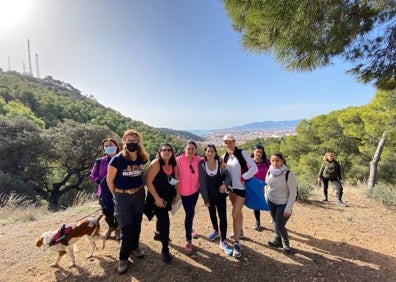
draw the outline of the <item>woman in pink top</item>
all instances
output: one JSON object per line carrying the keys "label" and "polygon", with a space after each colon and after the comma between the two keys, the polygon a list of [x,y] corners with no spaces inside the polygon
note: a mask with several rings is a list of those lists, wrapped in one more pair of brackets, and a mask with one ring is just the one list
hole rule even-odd
{"label": "woman in pink top", "polygon": [[195,207],[198,199],[199,193],[199,174],[198,167],[201,160],[196,154],[197,152],[197,144],[193,141],[188,141],[186,145],[184,154],[178,157],[177,158],[177,165],[179,173],[179,193],[181,196],[182,204],[186,214],[185,219],[185,226],[186,238],[185,249],[188,254],[192,254],[192,239],[194,235],[192,227],[193,225],[193,220],[195,212]]}
{"label": "woman in pink top", "polygon": [[[253,176],[263,181],[265,181],[266,175],[268,170],[270,166],[270,162],[267,158],[266,153],[263,146],[259,144],[256,144],[253,149],[251,156],[255,162],[258,168],[257,173]],[[253,228],[258,231],[261,229],[260,216],[260,210],[254,210],[254,215],[256,220],[254,225]]]}

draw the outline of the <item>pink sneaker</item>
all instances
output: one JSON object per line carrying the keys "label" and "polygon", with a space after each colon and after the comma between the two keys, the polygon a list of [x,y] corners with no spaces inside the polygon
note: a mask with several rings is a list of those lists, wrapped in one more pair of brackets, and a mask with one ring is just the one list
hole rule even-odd
{"label": "pink sneaker", "polygon": [[191,235],[193,239],[197,239],[198,238],[198,234],[193,230],[192,229]]}
{"label": "pink sneaker", "polygon": [[193,250],[192,247],[192,243],[189,241],[187,241],[185,245],[185,250],[187,254],[191,254]]}

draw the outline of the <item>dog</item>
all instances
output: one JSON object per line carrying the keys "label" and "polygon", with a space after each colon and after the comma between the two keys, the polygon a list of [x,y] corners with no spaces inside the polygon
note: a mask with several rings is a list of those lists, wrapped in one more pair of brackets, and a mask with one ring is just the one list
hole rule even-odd
{"label": "dog", "polygon": [[71,260],[69,267],[70,268],[75,266],[75,261],[74,248],[79,240],[84,237],[90,242],[92,250],[85,258],[91,258],[96,247],[95,241],[102,240],[102,250],[105,246],[105,237],[100,234],[100,224],[99,222],[102,216],[102,214],[96,218],[85,218],[75,223],[68,225],[69,226],[64,225],[58,230],[44,232],[41,236],[37,238],[35,243],[36,247],[44,248],[45,249],[49,248],[50,250],[58,253],[56,260],[51,266],[54,267],[58,267],[61,259],[66,253],[69,253]]}

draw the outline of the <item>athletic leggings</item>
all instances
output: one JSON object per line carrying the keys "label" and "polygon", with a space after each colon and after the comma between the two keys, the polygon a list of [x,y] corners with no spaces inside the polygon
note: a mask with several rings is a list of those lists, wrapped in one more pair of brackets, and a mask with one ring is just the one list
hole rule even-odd
{"label": "athletic leggings", "polygon": [[192,231],[193,221],[195,214],[195,207],[198,199],[199,193],[199,191],[195,192],[197,193],[187,196],[181,196],[183,208],[184,208],[186,214],[185,219],[185,223],[186,241],[190,242],[192,239],[192,234],[191,236]]}
{"label": "athletic leggings", "polygon": [[211,221],[214,230],[218,232],[219,232],[219,228],[217,215],[216,214],[216,209],[218,214],[220,223],[220,235],[221,241],[226,240],[227,224],[226,203],[226,199],[227,198],[223,197],[211,202],[210,203],[210,207],[208,208]]}
{"label": "athletic leggings", "polygon": [[270,211],[271,216],[274,222],[274,231],[276,236],[278,237],[280,236],[283,241],[288,241],[288,234],[287,230],[285,226],[290,217],[286,217],[284,216],[284,212],[286,205],[287,204],[279,205],[275,204],[269,200],[268,199],[268,204]]}

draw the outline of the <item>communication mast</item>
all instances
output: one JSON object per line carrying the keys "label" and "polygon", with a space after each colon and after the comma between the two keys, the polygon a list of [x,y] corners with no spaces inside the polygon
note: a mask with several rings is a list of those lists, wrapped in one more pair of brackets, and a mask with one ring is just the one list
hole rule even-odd
{"label": "communication mast", "polygon": [[10,58],[8,55],[8,69],[10,72],[11,69],[11,65]]}
{"label": "communication mast", "polygon": [[30,48],[30,42],[28,38],[27,42],[28,48],[28,55],[29,71],[29,75],[32,76],[33,76],[32,69],[31,55]]}
{"label": "communication mast", "polygon": [[39,60],[39,56],[36,52],[35,54],[36,68],[36,72],[37,78],[40,78],[39,66],[39,62],[38,58]]}

